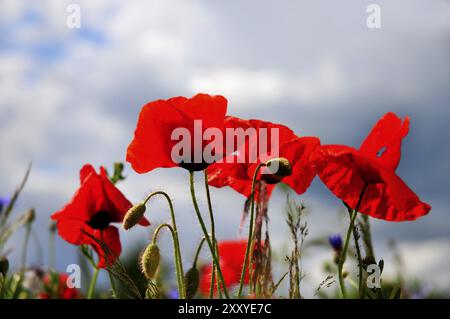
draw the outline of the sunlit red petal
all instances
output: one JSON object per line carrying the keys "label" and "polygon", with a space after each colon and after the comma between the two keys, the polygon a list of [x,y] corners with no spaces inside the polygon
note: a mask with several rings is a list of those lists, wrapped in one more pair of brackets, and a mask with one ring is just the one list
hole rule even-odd
{"label": "sunlit red petal", "polygon": [[374,159],[381,165],[395,171],[399,163],[401,155],[401,147],[402,139],[409,133],[409,119],[407,116],[403,122],[398,116],[393,113],[387,113],[378,121],[360,147],[361,154]]}
{"label": "sunlit red petal", "polygon": [[[148,103],[142,108],[136,129],[134,138],[128,148],[127,155],[127,161],[130,162],[134,170],[139,173],[145,173],[157,168],[162,167],[166,168],[178,166],[173,160],[171,156],[172,148],[177,141],[172,141],[172,132],[178,128],[184,128],[189,130],[192,140],[194,137],[194,120],[201,120],[202,128],[202,137],[205,130],[209,128],[216,128],[222,131],[227,107],[227,100],[221,96],[212,96],[205,94],[199,94],[190,99],[182,97],[178,97],[167,100],[160,100]],[[191,142],[192,148],[192,155],[194,152],[194,146]]]}
{"label": "sunlit red petal", "polygon": [[[232,128],[238,135],[245,136],[245,140],[236,136],[234,138],[235,150],[220,163],[215,163],[208,168],[208,181],[211,186],[218,187],[223,187],[228,186],[247,197],[251,195],[253,175],[259,163],[279,157],[284,157],[288,159],[293,169],[293,173],[292,177],[286,177],[282,181],[294,188],[295,191],[300,194],[306,191],[315,175],[315,173],[310,164],[309,159],[312,152],[320,143],[319,139],[312,137],[299,138],[287,127],[283,125],[257,120],[245,120],[234,117],[228,116],[225,121],[225,126],[228,134]],[[276,184],[267,184],[267,195],[270,196]],[[257,198],[258,194],[256,189],[255,197]],[[278,139],[271,137],[276,137],[278,133]],[[260,180],[260,173],[257,179]]]}
{"label": "sunlit red petal", "polygon": [[[227,288],[229,289],[240,283],[240,278],[242,271],[242,267],[244,263],[246,247],[246,241],[221,241],[218,245],[221,269]],[[204,295],[208,295],[210,290],[212,265],[207,265],[201,268],[200,285],[200,290]],[[244,280],[244,284],[249,284],[249,274],[248,271]]]}
{"label": "sunlit red petal", "polygon": [[283,178],[282,182],[288,185],[299,194],[303,194],[309,187],[316,174],[310,161],[311,154],[320,144],[320,139],[313,137],[301,137],[303,138],[298,138],[284,146],[280,151],[281,157],[289,159],[292,167],[292,175]]}
{"label": "sunlit red petal", "polygon": [[102,243],[107,246],[105,247],[96,241],[92,239],[90,243],[94,249],[97,253],[99,257],[98,267],[102,268],[111,267],[120,255],[121,251],[121,245],[119,236],[119,232],[117,228],[113,226],[109,226],[109,227],[103,230],[93,230],[93,236]]}
{"label": "sunlit red petal", "polygon": [[391,170],[386,168],[375,161],[362,156],[357,150],[343,146],[330,145],[320,147],[313,155],[311,159],[322,181],[336,196],[342,200],[354,210],[366,182],[368,185],[363,197],[359,211],[373,217],[390,221],[400,221],[413,220],[427,214],[431,208],[428,204],[421,202],[417,195]]}

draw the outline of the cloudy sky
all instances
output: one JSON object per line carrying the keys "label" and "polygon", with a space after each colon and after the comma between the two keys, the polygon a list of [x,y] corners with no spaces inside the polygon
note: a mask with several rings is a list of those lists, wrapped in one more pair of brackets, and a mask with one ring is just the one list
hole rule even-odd
{"label": "cloudy sky", "polygon": [[[239,117],[264,119],[289,125],[298,135],[318,135],[324,144],[336,143],[358,146],[379,117],[389,110],[411,118],[411,130],[403,145],[403,157],[397,172],[422,199],[433,206],[431,213],[419,221],[397,224],[374,220],[373,225],[378,255],[388,260],[393,257],[385,245],[390,238],[397,241],[406,262],[405,273],[411,278],[422,278],[431,286],[450,290],[450,215],[449,209],[450,172],[449,121],[450,115],[450,2],[446,0],[347,1],[188,1],[184,0],[156,1],[70,1],[56,0],[38,1],[0,0],[0,195],[10,194],[21,178],[29,162],[33,162],[32,174],[15,213],[34,205],[38,213],[36,239],[30,257],[33,264],[45,263],[48,237],[46,230],[49,215],[67,202],[78,185],[78,170],[84,163],[111,166],[114,161],[124,160],[127,145],[131,140],[141,106],[151,100],[181,95],[190,96],[198,92],[225,95],[229,102],[228,113]],[[119,186],[132,201],[139,201],[150,191],[163,189],[173,195],[179,219],[185,259],[189,261],[195,251],[193,245],[200,234],[187,193],[188,175],[183,169],[160,170],[144,175],[136,175],[127,164],[127,180]],[[345,221],[339,218],[340,202],[316,179],[309,192],[301,197],[310,209],[308,220],[312,238],[342,231]],[[241,236],[238,229],[244,200],[242,196],[225,189],[213,190],[220,239],[232,239]],[[274,243],[281,247],[286,243],[284,213],[285,194],[278,190],[270,203],[271,230]],[[324,277],[320,270],[320,262],[332,254],[326,250],[311,250],[305,258],[305,282],[315,288]],[[57,244],[58,268],[63,271],[68,263],[76,262],[75,248],[59,240]],[[366,27],[367,5],[377,3],[381,8],[381,29],[371,29]],[[67,5],[77,2],[81,9],[81,29],[67,28]],[[148,212],[154,226],[169,219],[164,203],[155,202]],[[141,229],[122,236],[125,247],[150,239],[150,230]],[[23,237],[15,237],[9,246],[18,251]],[[204,192],[198,175],[199,197]],[[45,250],[40,257],[37,241]]]}

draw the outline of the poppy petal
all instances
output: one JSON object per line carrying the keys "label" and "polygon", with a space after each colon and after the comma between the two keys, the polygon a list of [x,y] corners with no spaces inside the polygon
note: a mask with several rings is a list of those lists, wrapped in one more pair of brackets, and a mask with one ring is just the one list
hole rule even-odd
{"label": "poppy petal", "polygon": [[381,165],[395,171],[399,163],[401,155],[401,147],[402,139],[409,133],[409,119],[407,116],[403,122],[395,113],[387,113],[378,121],[360,147],[360,152],[366,156],[374,159]]}
{"label": "poppy petal", "polygon": [[85,180],[88,177],[92,174],[96,175],[97,174],[94,167],[90,164],[86,164],[81,168],[80,173],[80,184],[82,184]]}
{"label": "poppy petal", "polygon": [[98,255],[99,257],[98,268],[105,268],[113,265],[121,253],[121,245],[119,236],[119,232],[117,228],[113,226],[109,226],[109,227],[103,230],[95,230],[93,234],[95,238],[104,244],[106,249],[92,238],[90,243]]}
{"label": "poppy petal", "polygon": [[[130,162],[134,170],[139,173],[145,173],[157,168],[162,167],[166,168],[180,166],[172,158],[172,147],[178,142],[171,139],[175,129],[183,128],[188,130],[192,140],[194,137],[194,120],[201,120],[202,128],[202,137],[205,130],[209,128],[216,128],[222,130],[227,107],[227,100],[221,96],[212,96],[205,94],[199,94],[189,99],[182,97],[177,97],[166,100],[160,100],[148,103],[142,108],[133,140],[128,148],[127,155],[127,162]],[[190,144],[194,147],[193,143]]]}
{"label": "poppy petal", "polygon": [[[112,207],[108,211],[111,218],[111,222],[121,223],[128,210],[132,207],[132,204],[123,194],[109,179],[106,171],[104,167],[100,167],[100,179],[101,177],[103,187],[106,193],[106,197],[108,198]],[[150,224],[148,220],[143,217],[139,223],[140,225],[145,226],[149,226]]]}
{"label": "poppy petal", "polygon": [[358,212],[377,218],[390,221],[400,221],[413,220],[427,214],[431,208],[428,204],[421,202],[417,195],[391,170],[386,168],[375,161],[362,155],[356,150],[349,147],[337,145],[320,146],[312,155],[311,160],[322,182],[339,198],[353,209],[355,209],[364,186],[368,184]]}
{"label": "poppy petal", "polygon": [[179,122],[183,119],[178,111],[173,106],[169,101],[159,100],[147,104],[142,108],[137,125],[134,138],[128,148],[126,161],[130,163],[135,171],[139,173],[144,173],[159,167],[175,167],[176,165],[171,158],[171,151],[169,143],[171,135],[171,129],[174,129],[170,123],[175,122]]}
{"label": "poppy petal", "polygon": [[292,168],[292,175],[285,177],[282,181],[296,191],[297,194],[303,194],[309,187],[316,175],[316,173],[312,166],[310,159],[312,153],[320,144],[320,139],[313,137],[301,137],[303,138],[298,138],[292,142],[284,146],[280,152],[281,156],[290,160]]}
{"label": "poppy petal", "polygon": [[[297,137],[292,130],[283,125],[253,119],[245,120],[230,116],[226,116],[225,123],[227,138],[230,138],[230,130],[234,128],[234,143],[235,149],[228,150],[231,154],[224,158],[222,162],[211,165],[208,169],[209,177],[208,181],[211,186],[218,187],[228,186],[247,197],[251,195],[253,176],[256,169],[261,162],[280,157],[284,157],[288,159],[293,169],[292,177],[286,177],[282,180],[292,187],[300,194],[306,191],[315,175],[309,161],[310,153],[321,143],[316,137],[301,138]],[[269,181],[267,185],[267,196],[270,197],[275,185]],[[255,197],[259,197],[256,192]]]}
{"label": "poppy petal", "polygon": [[78,219],[66,218],[62,218],[57,220],[57,224],[58,234],[66,241],[72,244],[76,245],[89,244],[89,239],[84,232],[91,233],[92,229],[86,224],[86,222]]}

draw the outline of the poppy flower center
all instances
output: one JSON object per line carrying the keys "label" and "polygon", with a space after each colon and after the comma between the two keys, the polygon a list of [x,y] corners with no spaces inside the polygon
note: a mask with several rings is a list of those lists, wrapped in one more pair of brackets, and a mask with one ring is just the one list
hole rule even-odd
{"label": "poppy flower center", "polygon": [[87,223],[88,225],[94,229],[102,230],[107,228],[110,224],[111,220],[108,213],[105,211],[99,211],[91,217],[91,218]]}
{"label": "poppy flower center", "polygon": [[202,171],[207,168],[210,164],[207,163],[203,161],[204,162],[198,163],[188,163],[182,162],[178,164],[180,167],[186,169],[190,171]]}

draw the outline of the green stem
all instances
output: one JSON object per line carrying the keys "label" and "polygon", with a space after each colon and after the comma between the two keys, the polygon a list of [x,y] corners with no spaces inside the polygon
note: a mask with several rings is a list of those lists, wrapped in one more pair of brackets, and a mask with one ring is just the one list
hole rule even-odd
{"label": "green stem", "polygon": [[219,262],[218,257],[215,253],[215,250],[208,233],[204,222],[199,209],[195,193],[194,182],[194,172],[189,170],[190,176],[190,190],[193,203],[196,214],[202,230],[205,237],[213,259],[213,263],[216,266],[219,279],[222,283],[222,287],[226,298],[229,299],[229,294],[223,276],[220,266]]}
{"label": "green stem", "polygon": [[186,299],[186,293],[184,283],[184,274],[182,268],[180,268],[181,262],[180,257],[181,259],[180,248],[179,243],[174,229],[171,225],[167,224],[162,224],[157,227],[154,233],[152,239],[152,244],[156,244],[157,238],[160,232],[164,228],[168,228],[170,231],[172,236],[174,255],[174,260],[176,271],[177,282],[180,299]]}
{"label": "green stem", "polygon": [[356,207],[351,214],[349,227],[347,231],[345,243],[342,251],[341,254],[338,266],[338,272],[340,288],[344,299],[346,298],[346,292],[344,280],[343,275],[343,266],[345,262],[347,252],[351,234],[352,234],[357,214],[363,198],[365,192],[368,185],[366,182],[362,190],[359,198]]}
{"label": "green stem", "polygon": [[50,232],[49,249],[49,261],[50,267],[51,269],[55,269],[56,264],[55,261],[55,231],[51,230]]}
{"label": "green stem", "polygon": [[[353,237],[355,245],[355,249],[357,254],[358,266],[359,270],[358,287],[358,294],[359,298],[361,298],[362,290],[362,280],[363,272],[362,261],[361,252],[360,248],[358,235],[356,231],[356,227],[354,224],[353,229]],[[351,211],[349,211],[349,215],[351,219]]]}
{"label": "green stem", "polygon": [[[255,195],[255,190],[257,175],[261,167],[265,166],[265,163],[260,163],[256,168],[253,177],[252,183],[251,202],[251,207],[250,220],[248,238],[243,267],[241,275],[239,289],[237,295],[237,299],[241,299],[247,268],[247,264],[250,270],[252,269],[253,245],[253,241],[254,215],[254,209],[255,203],[254,199]],[[252,284],[250,282],[250,287]]]}
{"label": "green stem", "polygon": [[[216,256],[220,256],[217,248],[218,246],[217,245],[215,233],[215,224],[213,211],[212,206],[208,181],[208,176],[206,168],[204,171],[204,181],[205,185],[208,208],[211,227],[211,237],[212,241],[214,244],[215,251],[214,252]],[[216,266],[213,264],[211,276],[210,290],[209,294],[209,298],[212,299],[214,295],[215,278],[216,272]]]}
{"label": "green stem", "polygon": [[112,275],[108,270],[108,272],[109,278],[111,290],[112,290],[112,295],[114,299],[118,299],[118,296],[116,287],[113,276]]}
{"label": "green stem", "polygon": [[370,220],[368,215],[363,215],[362,218],[364,225],[364,227],[362,227],[364,231],[363,233],[364,237],[363,237],[367,255],[375,260],[375,256],[374,251],[372,240],[370,222]]}
{"label": "green stem", "polygon": [[95,288],[98,277],[99,272],[99,268],[97,267],[94,268],[94,273],[92,278],[91,281],[87,296],[87,299],[92,299],[94,295],[95,291]]}
{"label": "green stem", "polygon": [[193,268],[197,268],[197,262],[202,248],[205,241],[205,238],[203,237],[198,247],[197,246],[197,250],[194,258],[193,264]]}
{"label": "green stem", "polygon": [[167,201],[169,206],[172,223],[172,228],[171,226],[172,231],[174,246],[174,254],[177,277],[178,287],[180,299],[186,299],[186,293],[184,279],[184,273],[181,254],[181,250],[179,241],[177,225],[174,210],[172,201],[170,197],[165,192],[161,191],[157,191],[152,193],[144,200],[144,206],[153,196],[160,195],[164,196]]}
{"label": "green stem", "polygon": [[26,227],[26,231],[25,238],[23,243],[22,254],[21,263],[22,267],[21,271],[24,272],[25,270],[26,265],[26,261],[28,246],[29,240],[31,233],[31,223],[27,223]]}

